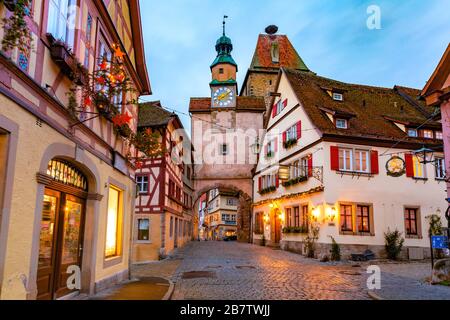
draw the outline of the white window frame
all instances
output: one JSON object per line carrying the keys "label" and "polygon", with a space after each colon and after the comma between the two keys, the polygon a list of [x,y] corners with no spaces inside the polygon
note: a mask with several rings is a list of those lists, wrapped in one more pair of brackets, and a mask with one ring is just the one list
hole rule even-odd
{"label": "white window frame", "polygon": [[443,180],[447,177],[446,176],[445,159],[440,157],[436,157],[435,160],[435,169],[436,179],[439,180]]}
{"label": "white window frame", "polygon": [[[417,129],[412,128],[408,128],[407,131],[407,135],[410,137],[418,137],[418,133]],[[412,134],[413,133],[415,134]]]}
{"label": "white window frame", "polygon": [[429,139],[433,139],[434,137],[433,130],[425,129],[423,130],[422,131],[423,138]]}
{"label": "white window frame", "polygon": [[60,40],[67,44],[72,49],[74,45],[75,25],[70,26],[70,23],[77,21],[72,16],[74,13],[76,16],[76,10],[72,10],[74,4],[74,0],[49,0],[48,18],[47,27],[47,32],[51,34],[55,39]]}
{"label": "white window frame", "polygon": [[[149,177],[146,175],[137,175],[136,178],[136,183],[138,186],[139,190],[139,194],[144,194],[148,193],[149,189]],[[144,186],[146,186],[146,190],[143,189]],[[144,181],[145,180],[147,181]]]}
{"label": "white window frame", "polygon": [[309,168],[309,157],[302,157],[304,158],[301,158],[300,166],[301,164],[299,175],[304,176],[308,176]]}
{"label": "white window frame", "polygon": [[332,95],[333,100],[338,101],[343,101],[343,94],[341,93],[333,92]]}
{"label": "white window frame", "polygon": [[286,131],[286,141],[293,139],[297,140],[298,135],[297,130],[297,125],[295,125],[291,127]]}
{"label": "white window frame", "polygon": [[[354,157],[354,171],[356,172],[369,173],[370,171],[370,154],[369,150],[355,149],[353,153]],[[363,155],[365,155],[366,164],[366,168],[365,170],[361,169],[363,168],[363,159],[364,159]],[[357,161],[357,154],[359,154],[359,164],[355,161]],[[357,170],[357,166],[359,165],[360,170]]]}
{"label": "white window frame", "polygon": [[278,115],[282,112],[284,108],[283,107],[283,102],[281,98],[277,103],[276,107],[277,113],[276,111],[276,115]]}
{"label": "white window frame", "polygon": [[[336,128],[341,129],[348,129],[348,120],[346,119],[340,118],[336,118]],[[339,123],[343,124],[345,125],[339,125]]]}
{"label": "white window frame", "polygon": [[[340,162],[341,156],[341,152],[342,150],[343,160],[343,166],[341,167],[340,163],[339,165],[339,169],[340,171],[344,171],[353,172],[353,149],[349,148],[339,148],[339,164]],[[349,163],[350,167],[348,169],[347,167],[347,163],[346,158],[347,160],[347,154],[349,157]]]}

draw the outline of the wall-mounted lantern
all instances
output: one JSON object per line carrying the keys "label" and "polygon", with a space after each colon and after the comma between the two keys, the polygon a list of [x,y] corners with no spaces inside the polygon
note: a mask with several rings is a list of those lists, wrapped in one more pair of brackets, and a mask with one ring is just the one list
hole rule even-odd
{"label": "wall-mounted lantern", "polygon": [[327,208],[327,217],[329,222],[333,223],[337,215],[335,206],[331,205],[332,206],[328,205]]}
{"label": "wall-mounted lantern", "polygon": [[278,172],[279,180],[284,181],[288,181],[290,177],[289,166],[281,166],[280,164]]}

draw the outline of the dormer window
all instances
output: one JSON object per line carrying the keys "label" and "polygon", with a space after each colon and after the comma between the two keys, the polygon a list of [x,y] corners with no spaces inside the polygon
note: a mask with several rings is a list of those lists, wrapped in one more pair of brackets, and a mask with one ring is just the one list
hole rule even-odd
{"label": "dormer window", "polygon": [[407,132],[409,137],[418,137],[418,133],[417,129],[408,129]]}
{"label": "dormer window", "polygon": [[422,134],[423,138],[429,139],[433,139],[434,135],[433,136],[433,131],[431,130],[424,129],[426,130],[422,130]]}
{"label": "dormer window", "polygon": [[332,96],[333,100],[338,101],[343,101],[343,94],[339,93],[333,92]]}
{"label": "dormer window", "polygon": [[337,118],[336,121],[336,128],[341,129],[348,129],[348,121],[347,119]]}
{"label": "dormer window", "polygon": [[223,68],[219,68],[219,74],[224,74],[224,69]]}

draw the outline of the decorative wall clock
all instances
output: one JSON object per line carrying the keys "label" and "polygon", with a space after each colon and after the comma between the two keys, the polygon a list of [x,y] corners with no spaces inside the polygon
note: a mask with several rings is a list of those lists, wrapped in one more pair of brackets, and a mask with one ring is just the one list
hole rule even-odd
{"label": "decorative wall clock", "polygon": [[405,174],[406,172],[406,166],[405,161],[401,158],[397,156],[393,156],[387,161],[386,166],[387,174],[390,176],[395,177],[399,177]]}

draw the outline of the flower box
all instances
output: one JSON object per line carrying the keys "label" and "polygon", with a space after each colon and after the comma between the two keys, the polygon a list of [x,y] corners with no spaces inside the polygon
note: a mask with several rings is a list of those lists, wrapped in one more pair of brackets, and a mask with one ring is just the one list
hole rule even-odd
{"label": "flower box", "polygon": [[129,138],[131,136],[132,132],[132,131],[128,124],[126,124],[119,126],[115,126],[114,129],[116,133],[125,138]]}
{"label": "flower box", "polygon": [[62,72],[66,75],[78,85],[83,85],[87,84],[89,79],[88,72],[77,60],[75,56],[71,50],[66,43],[60,40],[55,39],[51,33],[47,33],[47,37],[50,42],[50,50],[51,56],[55,63],[61,68]]}
{"label": "flower box", "polygon": [[306,181],[308,180],[308,177],[306,176],[301,176],[287,181],[282,183],[283,186],[286,187],[290,187]]}
{"label": "flower box", "polygon": [[304,226],[300,227],[287,227],[283,228],[282,233],[285,234],[307,234],[308,232],[308,228]]}
{"label": "flower box", "polygon": [[266,158],[271,158],[275,155],[274,154],[273,152],[269,152],[266,154]]}
{"label": "flower box", "polygon": [[270,193],[275,192],[277,188],[275,186],[271,186],[271,187],[266,188],[259,191],[259,194],[262,195]]}
{"label": "flower box", "polygon": [[296,145],[298,141],[297,139],[292,139],[285,141],[283,144],[284,148],[287,149],[288,149]]}

